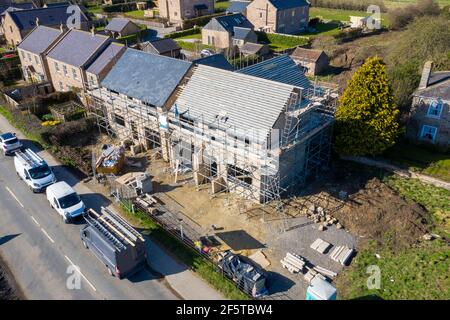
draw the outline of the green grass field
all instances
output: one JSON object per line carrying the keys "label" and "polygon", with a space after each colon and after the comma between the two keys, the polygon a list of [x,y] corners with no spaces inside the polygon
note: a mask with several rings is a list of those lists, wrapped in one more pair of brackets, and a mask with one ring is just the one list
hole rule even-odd
{"label": "green grass field", "polygon": [[383,156],[397,164],[405,167],[411,170],[437,178],[446,181],[450,182],[450,153],[442,153],[414,145],[400,142],[385,152]]}
{"label": "green grass field", "polygon": [[[335,9],[323,8],[314,7],[310,9],[310,19],[315,17],[319,17],[325,20],[329,20],[349,22],[350,20],[350,16],[368,16],[371,14],[364,11],[348,10]],[[386,22],[385,14],[381,13],[382,24],[385,25]]]}
{"label": "green grass field", "polygon": [[133,18],[141,19],[144,18],[144,10],[137,10],[133,11],[130,11],[125,13],[126,16]]}
{"label": "green grass field", "polygon": [[215,3],[214,7],[216,12],[218,12],[225,11],[228,7],[230,2],[228,1],[222,1],[218,2],[215,2]]}
{"label": "green grass field", "polygon": [[[404,6],[417,3],[417,0],[384,0],[384,4],[389,8],[395,8]],[[435,0],[442,6],[450,5],[450,0]]]}
{"label": "green grass field", "polygon": [[[450,250],[448,244],[444,240],[436,239],[431,242],[423,241],[408,248],[398,249],[394,252],[386,246],[378,246],[373,243],[367,243],[361,248],[349,268],[339,275],[337,281],[338,299],[398,299],[402,300],[409,299],[450,299],[450,279],[447,274],[450,269]],[[430,230],[448,238],[450,230],[450,191],[425,184],[415,179],[407,179],[396,176],[385,176],[382,180],[403,196],[424,206],[432,215],[435,227]],[[368,289],[367,284],[368,277],[367,268],[374,265],[379,266],[381,274],[381,284],[380,289]],[[381,255],[379,260],[375,254]]]}

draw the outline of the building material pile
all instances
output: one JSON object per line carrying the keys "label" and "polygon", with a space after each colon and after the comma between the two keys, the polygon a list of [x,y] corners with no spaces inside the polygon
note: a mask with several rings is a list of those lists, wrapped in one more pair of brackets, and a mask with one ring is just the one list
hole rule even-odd
{"label": "building material pile", "polygon": [[340,264],[345,266],[353,254],[354,250],[349,248],[346,246],[337,246],[333,251],[330,256],[331,259],[335,261],[340,263]]}
{"label": "building material pile", "polygon": [[319,228],[320,231],[324,231],[327,227],[332,225],[336,225],[336,229],[340,229],[344,227],[339,223],[337,219],[332,216],[331,214],[326,212],[322,207],[318,206],[316,207],[314,204],[310,206],[309,207],[305,215],[316,223],[320,223]]}
{"label": "building material pile", "polygon": [[330,248],[331,244],[319,238],[318,238],[311,244],[310,248],[322,254],[324,253]]}
{"label": "building material pile", "polygon": [[303,257],[300,256],[296,254],[287,252],[285,257],[281,260],[280,261],[284,269],[285,267],[291,273],[297,273],[302,272],[305,266],[306,262]]}
{"label": "building material pile", "polygon": [[101,156],[97,159],[96,164],[96,169],[98,173],[111,174],[111,173],[116,174],[122,169],[125,159],[125,150],[123,146],[118,147],[110,145],[104,145],[102,148],[102,152]]}
{"label": "building material pile", "polygon": [[116,179],[116,182],[131,189],[135,191],[136,196],[147,193],[151,193],[153,191],[151,178],[149,174],[145,172],[129,172]]}

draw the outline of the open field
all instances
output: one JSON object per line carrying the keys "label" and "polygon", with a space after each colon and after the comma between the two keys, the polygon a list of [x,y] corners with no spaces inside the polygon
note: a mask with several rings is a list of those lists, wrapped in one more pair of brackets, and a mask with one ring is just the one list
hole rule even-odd
{"label": "open field", "polygon": [[[417,3],[417,0],[384,0],[384,4],[389,8],[395,8],[404,6]],[[450,0],[435,0],[441,5],[439,6],[443,6],[450,5]]]}
{"label": "open field", "polygon": [[131,11],[124,13],[126,16],[133,18],[140,19],[144,18],[144,10],[133,10],[135,11]]}

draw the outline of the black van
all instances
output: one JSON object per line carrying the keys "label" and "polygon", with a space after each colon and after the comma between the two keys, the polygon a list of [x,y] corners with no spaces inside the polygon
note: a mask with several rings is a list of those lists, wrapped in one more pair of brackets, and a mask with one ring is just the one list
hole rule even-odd
{"label": "black van", "polygon": [[115,276],[121,279],[141,270],[147,264],[146,255],[145,241],[143,237],[116,213],[102,206],[100,214],[92,209],[87,210],[83,215],[87,224],[81,229],[80,233],[82,242],[86,249],[90,249],[105,265],[110,275]]}

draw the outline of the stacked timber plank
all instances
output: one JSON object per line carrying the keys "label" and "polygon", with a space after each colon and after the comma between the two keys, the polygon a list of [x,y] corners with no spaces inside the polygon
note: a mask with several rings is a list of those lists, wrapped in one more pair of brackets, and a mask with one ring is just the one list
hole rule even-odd
{"label": "stacked timber plank", "polygon": [[293,273],[297,273],[302,272],[302,271],[305,266],[305,262],[304,258],[298,255],[291,253],[287,252],[285,257],[281,260],[280,261],[283,267],[284,268],[288,269],[289,272]]}
{"label": "stacked timber plank", "polygon": [[322,254],[327,250],[330,248],[331,244],[319,238],[317,238],[310,246],[310,248]]}
{"label": "stacked timber plank", "polygon": [[346,246],[337,246],[333,251],[330,256],[331,259],[335,261],[340,263],[342,265],[346,265],[348,261],[353,254],[354,250]]}
{"label": "stacked timber plank", "polygon": [[313,267],[313,269],[321,274],[330,278],[333,278],[337,276],[337,273],[336,273],[332,271],[327,269],[320,266],[317,266]]}

